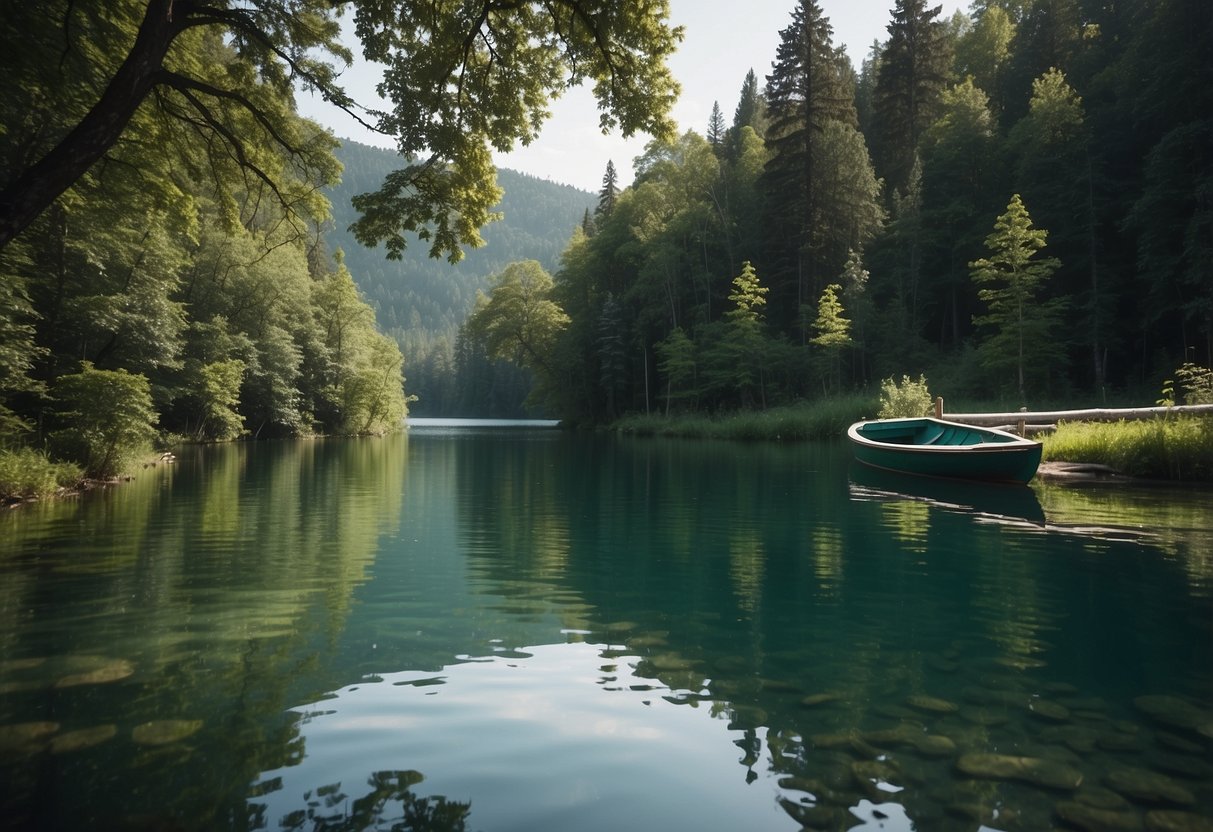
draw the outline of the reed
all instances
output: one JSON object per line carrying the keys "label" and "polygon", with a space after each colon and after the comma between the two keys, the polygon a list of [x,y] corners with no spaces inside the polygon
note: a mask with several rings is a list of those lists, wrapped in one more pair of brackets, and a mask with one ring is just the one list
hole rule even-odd
{"label": "reed", "polygon": [[1111,423],[1061,423],[1055,433],[1043,439],[1043,460],[1050,461],[1088,462],[1103,464],[1129,476],[1186,481],[1213,481],[1213,417],[1168,416],[1163,418]]}

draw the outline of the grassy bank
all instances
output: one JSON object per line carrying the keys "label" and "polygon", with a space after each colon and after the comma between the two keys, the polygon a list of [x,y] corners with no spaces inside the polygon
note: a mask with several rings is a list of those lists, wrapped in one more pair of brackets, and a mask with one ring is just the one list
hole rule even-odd
{"label": "grassy bank", "polygon": [[782,441],[836,438],[843,436],[849,425],[863,418],[873,416],[877,408],[875,396],[859,394],[849,394],[826,399],[757,411],[747,411],[713,416],[694,414],[665,416],[656,414],[627,416],[614,423],[610,428],[619,433],[632,435],[734,440],[773,440]]}
{"label": "grassy bank", "polygon": [[1111,423],[1062,423],[1056,432],[1043,440],[1043,459],[1047,461],[1085,462],[1104,464],[1124,474],[1137,477],[1183,481],[1213,481],[1213,418],[1173,416],[1168,418]]}
{"label": "grassy bank", "polygon": [[[1056,432],[1044,438],[1043,460],[1100,463],[1129,476],[1178,481],[1213,481],[1213,418],[1174,416],[1163,419],[1109,423],[1062,423]],[[792,441],[839,438],[854,421],[874,417],[879,404],[873,395],[851,394],[760,411],[747,411],[721,415],[687,414],[667,416],[656,414],[627,416],[614,423],[610,430],[627,435],[751,441]],[[973,408],[976,413],[987,408]]]}
{"label": "grassy bank", "polygon": [[0,503],[7,503],[30,498],[46,498],[77,487],[83,478],[83,471],[74,464],[51,461],[43,454],[31,449],[0,450]]}

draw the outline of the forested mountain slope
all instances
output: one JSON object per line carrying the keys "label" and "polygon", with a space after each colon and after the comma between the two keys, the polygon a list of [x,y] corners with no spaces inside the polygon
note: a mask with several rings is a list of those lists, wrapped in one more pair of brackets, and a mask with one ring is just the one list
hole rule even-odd
{"label": "forested mountain slope", "polygon": [[[587,208],[592,207],[595,196],[578,189],[505,169],[498,171],[498,182],[505,194],[495,210],[503,217],[481,230],[487,245],[479,249],[467,250],[458,265],[429,258],[426,243],[413,244],[400,261],[387,260],[384,248],[368,249],[356,242],[348,228],[357,216],[350,203],[353,196],[379,188],[385,175],[401,164],[396,152],[342,139],[336,154],[344,166],[341,182],[329,192],[334,220],[327,238],[330,249],[342,248],[347,267],[375,310],[380,326],[403,342],[420,346],[439,338],[452,338],[472,308],[477,290],[486,288],[489,278],[514,260],[537,259],[549,270],[557,269],[560,256]],[[411,365],[415,356],[405,356]]]}

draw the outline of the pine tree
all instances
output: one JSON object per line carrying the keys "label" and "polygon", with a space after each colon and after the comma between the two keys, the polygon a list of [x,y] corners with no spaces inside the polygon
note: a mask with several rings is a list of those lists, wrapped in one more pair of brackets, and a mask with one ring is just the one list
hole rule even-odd
{"label": "pine tree", "polygon": [[762,103],[757,78],[752,68],[747,73],[742,85],[732,124],[728,129],[726,141],[726,158],[731,162],[736,162],[742,153],[742,129],[749,127],[761,136],[760,124],[762,117]]}
{"label": "pine tree", "polygon": [[1044,301],[1038,298],[1042,285],[1058,269],[1059,261],[1055,258],[1036,258],[1037,253],[1046,246],[1047,230],[1034,228],[1019,194],[1014,194],[1005,213],[996,220],[994,232],[985,239],[991,256],[969,263],[972,279],[979,286],[978,297],[988,305],[988,314],[974,317],[974,323],[991,331],[979,345],[979,356],[983,366],[997,373],[1013,370],[1017,392],[1024,398],[1028,387],[1028,375],[1040,376],[1054,368],[1061,355],[1055,335],[1060,309],[1057,301]]}
{"label": "pine tree", "polygon": [[792,13],[792,23],[781,32],[781,40],[772,74],[767,77],[766,99],[770,123],[766,138],[771,157],[764,173],[764,190],[767,197],[768,271],[777,326],[789,329],[815,281],[819,241],[815,235],[819,218],[817,189],[822,136],[830,119],[855,127],[857,123],[852,92],[846,87],[838,54],[831,45],[832,29],[816,0],[801,0]]}
{"label": "pine tree", "polygon": [[714,101],[708,124],[706,137],[713,150],[718,156],[722,155],[725,149],[726,135],[726,126],[718,102]]}
{"label": "pine tree", "polygon": [[944,24],[937,20],[942,7],[927,10],[925,0],[898,0],[888,30],[890,36],[883,53],[874,91],[876,170],[885,179],[888,189],[905,191],[920,138],[938,116],[940,97],[948,81],[952,57]]}
{"label": "pine tree", "polygon": [[620,190],[617,183],[617,175],[613,160],[608,160],[600,191],[598,204],[595,211],[595,217],[600,220],[606,219],[613,212]]}

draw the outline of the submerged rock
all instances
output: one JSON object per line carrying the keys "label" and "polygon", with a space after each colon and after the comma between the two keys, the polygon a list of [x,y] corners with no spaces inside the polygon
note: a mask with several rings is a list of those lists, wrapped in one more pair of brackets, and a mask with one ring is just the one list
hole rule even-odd
{"label": "submerged rock", "polygon": [[1213,767],[1203,759],[1189,754],[1178,754],[1158,752],[1150,755],[1147,761],[1153,767],[1167,773],[1198,780],[1213,780]]}
{"label": "submerged rock", "polygon": [[64,688],[82,685],[109,683],[127,678],[134,674],[134,665],[126,659],[108,660],[100,666],[85,672],[69,674],[59,679],[55,684],[55,688]]}
{"label": "submerged rock", "polygon": [[203,720],[160,720],[147,722],[134,727],[132,734],[132,738],[135,743],[143,745],[163,745],[179,741],[186,738],[199,730],[203,724]]}
{"label": "submerged rock", "polygon": [[1099,809],[1112,810],[1121,810],[1126,809],[1131,805],[1124,797],[1114,791],[1098,786],[1085,786],[1074,795],[1074,799],[1080,803]]}
{"label": "submerged rock", "polygon": [[1070,720],[1070,711],[1065,706],[1042,699],[1032,699],[1027,704],[1028,711],[1035,717],[1052,722],[1064,722]]}
{"label": "submerged rock", "polygon": [[817,707],[830,704],[839,703],[843,700],[840,694],[832,692],[822,692],[807,696],[801,700],[801,705],[805,707]]}
{"label": "submerged rock", "polygon": [[926,695],[913,695],[906,700],[908,705],[919,710],[939,714],[948,714],[958,712],[959,706],[947,700]]}
{"label": "submerged rock", "polygon": [[866,732],[861,735],[862,739],[877,746],[889,747],[910,746],[927,756],[949,756],[955,753],[957,749],[955,742],[946,736],[928,734],[919,727],[909,723],[901,723],[897,728]]}
{"label": "submerged rock", "polygon": [[1019,780],[1050,788],[1073,791],[1080,786],[1084,777],[1080,771],[1064,763],[1038,758],[985,753],[971,753],[960,756],[957,766],[961,772],[969,776],[988,779]]}
{"label": "submerged rock", "polygon": [[51,740],[50,749],[53,754],[58,754],[81,750],[106,742],[117,735],[117,726],[113,724],[107,724],[73,731],[56,736]]}
{"label": "submerged rock", "polygon": [[1145,820],[1146,829],[1150,832],[1213,832],[1213,819],[1185,811],[1175,810],[1152,810],[1146,813]]}
{"label": "submerged rock", "polygon": [[1088,832],[1142,832],[1145,828],[1141,816],[1135,813],[1098,808],[1074,801],[1066,801],[1057,804],[1055,810],[1058,816],[1068,823]]}
{"label": "submerged rock", "polygon": [[1193,794],[1166,775],[1146,769],[1138,768],[1124,768],[1113,771],[1106,776],[1105,781],[1111,788],[1128,797],[1147,803],[1167,803],[1181,805],[1191,805],[1196,801]]}
{"label": "submerged rock", "polygon": [[1063,725],[1044,729],[1040,735],[1042,740],[1052,743],[1062,743],[1071,750],[1080,754],[1089,754],[1093,752],[1099,737],[1098,732],[1090,728],[1074,725]]}
{"label": "submerged rock", "polygon": [[0,725],[0,751],[27,751],[34,750],[34,746],[41,740],[59,730],[60,724],[55,722],[45,721],[38,721],[5,725]]}
{"label": "submerged rock", "polygon": [[1134,698],[1134,705],[1155,720],[1169,726],[1191,730],[1206,738],[1213,738],[1213,715],[1185,700],[1171,695],[1147,695]]}

